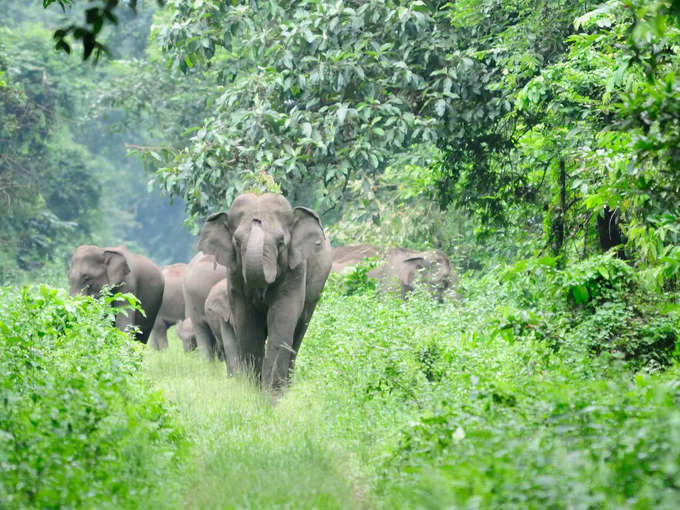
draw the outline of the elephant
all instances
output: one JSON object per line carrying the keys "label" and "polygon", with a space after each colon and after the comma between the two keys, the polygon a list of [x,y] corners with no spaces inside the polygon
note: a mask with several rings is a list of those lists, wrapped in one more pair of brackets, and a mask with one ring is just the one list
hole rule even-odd
{"label": "elephant", "polygon": [[[233,336],[233,330],[229,329],[231,327],[228,322],[230,315],[230,311],[228,299],[228,282],[226,278],[217,282],[211,289],[206,299],[204,307],[208,324],[218,346],[222,344],[222,353],[226,360],[226,353],[224,353],[224,346],[225,328],[227,328],[227,335]],[[231,360],[237,356],[237,352],[231,352]],[[233,349],[234,346],[230,344],[228,348]]]}
{"label": "elephant", "polygon": [[267,193],[261,194],[247,193],[236,197],[228,211],[218,212],[207,218],[199,236],[198,249],[214,255],[228,270],[227,284],[228,314],[223,321],[230,327],[222,328],[225,356],[228,370],[232,373],[247,367],[252,369],[261,386],[276,393],[282,391],[288,382],[303,338],[330,271],[332,263],[332,249],[317,212],[304,207],[293,207],[281,194]]}
{"label": "elephant", "polygon": [[[71,296],[80,293],[90,296],[97,296],[106,285],[116,292],[131,293],[139,300],[145,315],[135,310],[117,313],[114,325],[124,332],[129,326],[137,326],[136,340],[146,344],[162,301],[164,290],[164,279],[160,269],[149,259],[141,255],[132,253],[123,246],[105,248],[92,245],[80,245],[72,257],[68,274]],[[120,306],[124,303],[117,303],[113,306]]]}
{"label": "elephant", "polygon": [[183,346],[185,352],[189,352],[197,349],[197,344],[195,332],[193,328],[193,324],[191,318],[187,318],[180,321],[175,326],[177,335],[182,342]]}
{"label": "elephant", "polygon": [[214,284],[226,277],[227,271],[225,267],[217,262],[215,256],[199,251],[188,264],[184,273],[183,288],[186,317],[191,320],[198,348],[209,360],[214,360],[215,355],[220,355],[223,351],[222,345],[218,345],[216,339],[211,330],[205,312],[205,303],[209,293]]}
{"label": "elephant", "polygon": [[448,288],[457,283],[457,276],[448,257],[440,250],[417,251],[396,247],[388,250],[382,264],[368,272],[368,276],[379,280],[385,289],[400,289],[402,298],[406,298],[408,292],[412,291],[416,282],[424,283],[442,303],[444,293]]}
{"label": "elephant", "polygon": [[362,244],[358,245],[349,245],[332,248],[332,263],[331,272],[339,273],[344,271],[345,268],[356,265],[364,259],[370,257],[375,257],[379,255],[380,251],[377,247],[367,244]]}
{"label": "elephant", "polygon": [[168,348],[167,330],[174,325],[185,318],[185,306],[183,292],[183,278],[186,266],[183,262],[167,266],[164,266],[161,270],[164,278],[165,284],[162,303],[157,315],[149,340],[149,345],[156,350],[163,350]]}

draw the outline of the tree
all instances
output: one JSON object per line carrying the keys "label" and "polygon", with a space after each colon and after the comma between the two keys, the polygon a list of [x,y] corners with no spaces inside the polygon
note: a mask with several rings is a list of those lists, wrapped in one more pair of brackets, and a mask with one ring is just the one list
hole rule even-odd
{"label": "tree", "polygon": [[[121,0],[89,0],[88,8],[84,10],[85,22],[80,24],[75,22],[59,28],[54,33],[54,38],[56,42],[56,48],[70,54],[72,46],[70,38],[80,41],[83,47],[83,60],[87,60],[93,54],[96,61],[104,53],[109,53],[107,46],[101,42],[101,31],[108,24],[117,25],[120,17],[116,14]],[[56,3],[64,12],[73,8],[78,3],[73,0],[43,0],[43,5],[45,9]],[[123,3],[136,14],[137,0],[125,0]],[[165,0],[156,0],[159,5],[163,5]]]}
{"label": "tree", "polygon": [[460,97],[452,74],[465,74],[470,61],[450,52],[451,26],[435,5],[423,2],[373,1],[234,2],[228,3],[211,0],[193,2],[169,1],[174,17],[160,28],[159,39],[171,56],[175,67],[188,73],[216,73],[219,89],[208,99],[212,110],[185,148],[163,154],[166,162],[157,175],[171,193],[185,197],[193,217],[227,204],[259,172],[268,173],[295,202],[303,196],[308,203],[325,209],[343,197],[352,178],[370,180],[392,164],[425,163],[433,158],[433,145],[447,129],[445,118],[452,102]]}

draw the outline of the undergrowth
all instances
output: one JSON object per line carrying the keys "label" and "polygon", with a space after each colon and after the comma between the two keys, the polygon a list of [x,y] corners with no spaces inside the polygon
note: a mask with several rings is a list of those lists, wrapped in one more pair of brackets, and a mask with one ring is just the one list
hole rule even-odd
{"label": "undergrowth", "polygon": [[[462,279],[461,298],[436,305],[425,292],[413,294],[406,303],[387,296],[377,297],[372,290],[347,296],[343,286],[328,288],[312,323],[299,358],[294,387],[287,398],[319,401],[320,426],[352,450],[356,468],[364,481],[367,507],[393,508],[676,508],[680,500],[680,422],[677,353],[678,316],[665,313],[669,299],[660,299],[626,263],[609,257],[598,257],[558,272],[549,258],[491,272],[480,278]],[[583,285],[587,292],[575,296],[574,287]]]}
{"label": "undergrowth", "polygon": [[8,287],[0,288],[0,486],[0,507],[6,509],[41,508],[137,508],[140,498],[150,498],[150,488],[168,474],[182,444],[182,432],[164,398],[152,390],[142,371],[143,350],[126,335],[111,326],[112,310],[107,304],[83,297],[72,298],[63,290],[41,286],[18,289]]}
{"label": "undergrowth", "polygon": [[[13,507],[282,508],[677,508],[680,502],[680,402],[677,295],[664,295],[624,261],[599,256],[558,270],[554,259],[544,257],[461,277],[459,289],[443,303],[435,302],[425,289],[418,289],[404,301],[391,294],[377,293],[363,273],[331,279],[316,310],[299,354],[291,387],[276,405],[250,381],[226,376],[225,366],[203,360],[198,352],[185,354],[173,334],[167,352],[143,351],[107,324],[111,314],[89,298],[72,300],[53,289],[4,290],[1,302],[3,357],[0,378],[5,408],[0,435],[3,498]],[[149,390],[148,379],[163,395]]]}

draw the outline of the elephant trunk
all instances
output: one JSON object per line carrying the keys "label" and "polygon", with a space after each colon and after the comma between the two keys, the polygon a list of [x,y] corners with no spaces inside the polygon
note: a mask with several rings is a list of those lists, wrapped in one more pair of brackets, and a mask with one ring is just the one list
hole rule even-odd
{"label": "elephant trunk", "polygon": [[265,233],[260,220],[254,219],[252,225],[244,259],[243,274],[246,285],[250,288],[262,288],[266,287],[276,279],[277,268],[276,263],[277,259],[275,249],[265,242]]}

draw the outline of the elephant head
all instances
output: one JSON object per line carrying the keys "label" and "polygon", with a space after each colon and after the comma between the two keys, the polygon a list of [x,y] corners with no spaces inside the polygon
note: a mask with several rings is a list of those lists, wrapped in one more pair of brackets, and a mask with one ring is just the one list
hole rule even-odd
{"label": "elephant head", "polygon": [[387,289],[401,288],[402,297],[415,288],[417,283],[423,284],[429,288],[441,302],[445,292],[451,285],[456,283],[457,278],[450,261],[446,254],[440,250],[420,251],[409,250],[404,248],[393,248],[388,251],[384,265],[370,271],[367,275],[381,280]]}
{"label": "elephant head", "polygon": [[325,235],[318,215],[313,211],[304,207],[292,208],[288,201],[281,195],[270,193],[259,195],[248,193],[237,197],[228,211],[214,214],[208,218],[201,232],[197,248],[206,253],[213,254],[219,263],[230,269],[234,283],[241,281],[244,287],[251,289],[261,289],[266,288],[288,272],[295,269],[325,242]]}
{"label": "elephant head", "polygon": [[182,342],[183,346],[185,352],[193,351],[197,348],[197,344],[196,335],[193,326],[191,318],[187,318],[180,321],[176,324],[176,333]]}
{"label": "elephant head", "polygon": [[83,245],[78,247],[71,260],[68,276],[71,295],[80,294],[91,296],[97,296],[105,286],[124,291],[123,287],[130,270],[126,257],[120,249],[106,249],[91,245]]}

